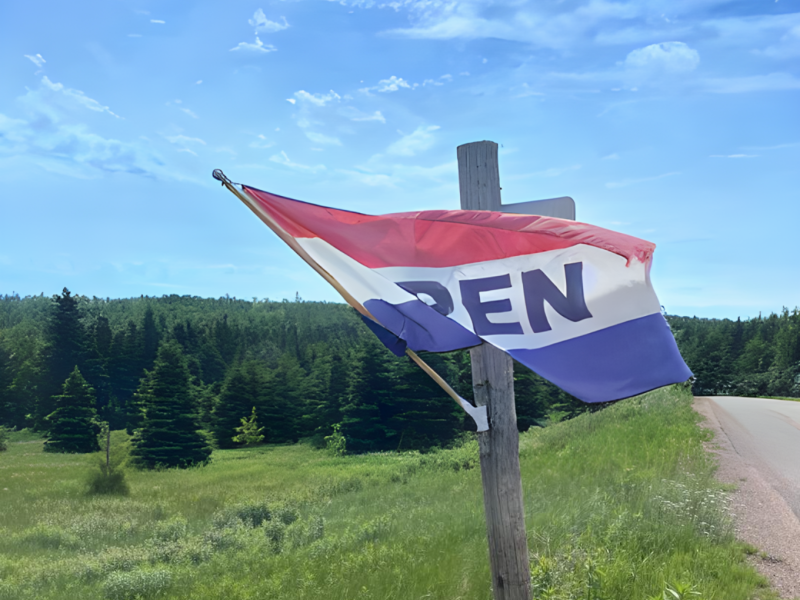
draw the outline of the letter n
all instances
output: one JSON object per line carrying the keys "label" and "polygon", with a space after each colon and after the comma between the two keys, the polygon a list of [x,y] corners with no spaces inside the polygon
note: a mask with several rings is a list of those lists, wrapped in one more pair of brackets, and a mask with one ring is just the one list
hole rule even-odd
{"label": "letter n", "polygon": [[576,322],[593,317],[586,305],[584,294],[582,274],[582,262],[577,262],[564,265],[566,284],[566,296],[562,293],[554,283],[540,270],[536,270],[522,273],[523,289],[529,321],[534,333],[549,331],[551,327],[546,317],[544,303],[546,302],[559,314],[572,322]]}

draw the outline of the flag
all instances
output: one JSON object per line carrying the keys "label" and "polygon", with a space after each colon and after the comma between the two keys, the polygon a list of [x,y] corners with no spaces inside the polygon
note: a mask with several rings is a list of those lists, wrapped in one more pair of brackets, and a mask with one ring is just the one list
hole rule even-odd
{"label": "flag", "polygon": [[241,197],[256,214],[342,294],[346,301],[356,308],[389,348],[399,355],[406,346],[415,351],[447,352],[488,342],[577,398],[590,403],[617,400],[687,379],[692,375],[680,355],[649,278],[654,243],[583,223],[548,217],[465,210],[438,210],[376,215],[366,215],[293,200],[243,185]]}

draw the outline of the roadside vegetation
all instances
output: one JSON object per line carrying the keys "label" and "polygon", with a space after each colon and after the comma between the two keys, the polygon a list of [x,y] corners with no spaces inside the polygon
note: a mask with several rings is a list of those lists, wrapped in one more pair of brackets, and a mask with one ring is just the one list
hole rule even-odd
{"label": "roadside vegetation", "polygon": [[[162,599],[436,599],[489,600],[491,595],[476,441],[468,433],[449,449],[427,452],[391,452],[344,456],[335,450],[315,450],[310,444],[262,445],[214,451],[208,466],[183,469],[125,470],[129,494],[89,494],[89,482],[106,454],[44,454],[40,435],[24,430],[9,433],[8,450],[0,455],[0,600]],[[521,434],[521,461],[535,598],[599,600],[680,598],[731,600],[774,598],[745,559],[747,548],[734,540],[726,515],[724,490],[713,479],[714,466],[702,447],[709,435],[699,427],[689,390],[676,386],[617,403],[605,410]],[[131,441],[125,431],[113,431],[109,447],[120,453]]]}

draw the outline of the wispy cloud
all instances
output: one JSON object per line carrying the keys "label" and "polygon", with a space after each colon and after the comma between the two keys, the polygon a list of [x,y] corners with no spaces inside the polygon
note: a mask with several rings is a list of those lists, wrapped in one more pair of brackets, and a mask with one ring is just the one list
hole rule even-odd
{"label": "wispy cloud", "polygon": [[616,182],[609,182],[605,184],[608,189],[615,189],[646,182],[653,181],[672,176],[680,174],[679,172],[669,172],[663,174],[651,177],[631,179],[626,179]]}
{"label": "wispy cloud", "polygon": [[800,57],[800,25],[796,25],[781,37],[778,42],[769,46],[758,53],[771,58],[780,59],[790,59]]}
{"label": "wispy cloud", "polygon": [[411,134],[405,135],[393,143],[387,148],[386,152],[391,155],[400,156],[413,156],[430,148],[435,142],[433,132],[437,131],[441,127],[433,125],[431,126],[420,126]]}
{"label": "wispy cloud", "polygon": [[260,8],[255,11],[253,18],[248,21],[249,24],[254,27],[256,33],[274,33],[289,28],[289,25],[285,17],[281,17],[282,22],[268,20],[263,10]]}
{"label": "wispy cloud", "polygon": [[52,97],[58,97],[68,105],[77,106],[82,107],[95,112],[105,113],[119,119],[122,118],[109,109],[110,108],[89,97],[82,91],[65,87],[62,83],[53,83],[46,75],[41,79],[41,85],[38,91],[30,92],[31,98],[35,96],[46,94]]}
{"label": "wispy cloud", "polygon": [[36,67],[41,69],[46,61],[42,56],[42,55],[37,53],[36,55],[23,55],[36,65]]}
{"label": "wispy cloud", "polygon": [[323,145],[329,145],[340,146],[342,145],[341,141],[337,138],[319,133],[310,131],[306,131],[305,134],[308,139],[315,143]]}
{"label": "wispy cloud", "polygon": [[269,141],[262,133],[257,136],[257,140],[255,140],[248,145],[252,148],[261,149],[265,149],[274,146],[274,142]]}
{"label": "wispy cloud", "polygon": [[102,172],[115,173],[119,172],[154,177],[172,177],[158,157],[143,145],[104,137],[90,131],[88,127],[77,119],[86,114],[82,109],[114,115],[109,109],[81,92],[53,82],[44,77],[37,88],[30,90],[17,100],[26,112],[26,118],[13,118],[0,114],[0,155],[12,156],[31,161],[48,170],[72,177],[85,178],[95,177]]}
{"label": "wispy cloud", "polygon": [[[331,89],[329,93],[325,94],[320,93],[316,94],[309,93],[304,90],[300,90],[294,94],[295,99],[301,102],[311,104],[320,107],[324,106],[328,103],[341,100],[341,96]],[[290,98],[290,102],[294,103]]]}
{"label": "wispy cloud", "polygon": [[382,115],[381,111],[376,111],[371,114],[356,113],[349,116],[350,120],[358,122],[377,121],[382,123],[386,123],[386,118]]}
{"label": "wispy cloud", "polygon": [[156,24],[165,24],[165,21],[163,20],[155,19],[151,19],[150,22]]}
{"label": "wispy cloud", "polygon": [[199,138],[191,137],[180,134],[179,135],[169,136],[164,136],[170,143],[175,144],[183,145],[190,144],[195,144],[206,145],[205,141]]}
{"label": "wispy cloud", "polygon": [[291,161],[285,151],[281,151],[280,153],[271,156],[269,160],[292,169],[302,171],[315,172],[327,169],[324,165],[309,166]]}
{"label": "wispy cloud", "polygon": [[257,53],[259,54],[272,52],[277,50],[277,48],[271,44],[264,44],[257,35],[254,43],[241,42],[236,46],[230,49],[230,51],[237,51]]}
{"label": "wispy cloud", "polygon": [[632,51],[627,56],[625,60],[625,66],[630,69],[638,69],[650,71],[664,71],[672,73],[682,73],[694,70],[700,62],[699,53],[683,42],[673,41],[649,45]]}
{"label": "wispy cloud", "polygon": [[408,83],[405,79],[392,75],[391,77],[379,81],[377,85],[369,87],[361,88],[359,91],[366,93],[373,91],[381,93],[396,92],[402,88],[411,89],[412,85]]}

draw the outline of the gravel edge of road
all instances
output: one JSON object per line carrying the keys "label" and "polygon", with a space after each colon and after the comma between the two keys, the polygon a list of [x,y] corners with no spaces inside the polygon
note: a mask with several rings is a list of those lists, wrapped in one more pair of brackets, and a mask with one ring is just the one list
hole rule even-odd
{"label": "gravel edge of road", "polygon": [[729,493],[729,505],[737,538],[759,549],[762,554],[752,556],[751,561],[757,570],[768,579],[776,592],[784,599],[800,599],[800,522],[783,498],[771,486],[758,470],[765,466],[749,464],[737,453],[711,407],[709,398],[695,397],[694,408],[704,419],[703,425],[713,432],[715,440],[707,445],[707,450],[717,458],[719,466],[715,476],[722,483],[735,485],[735,490]]}

